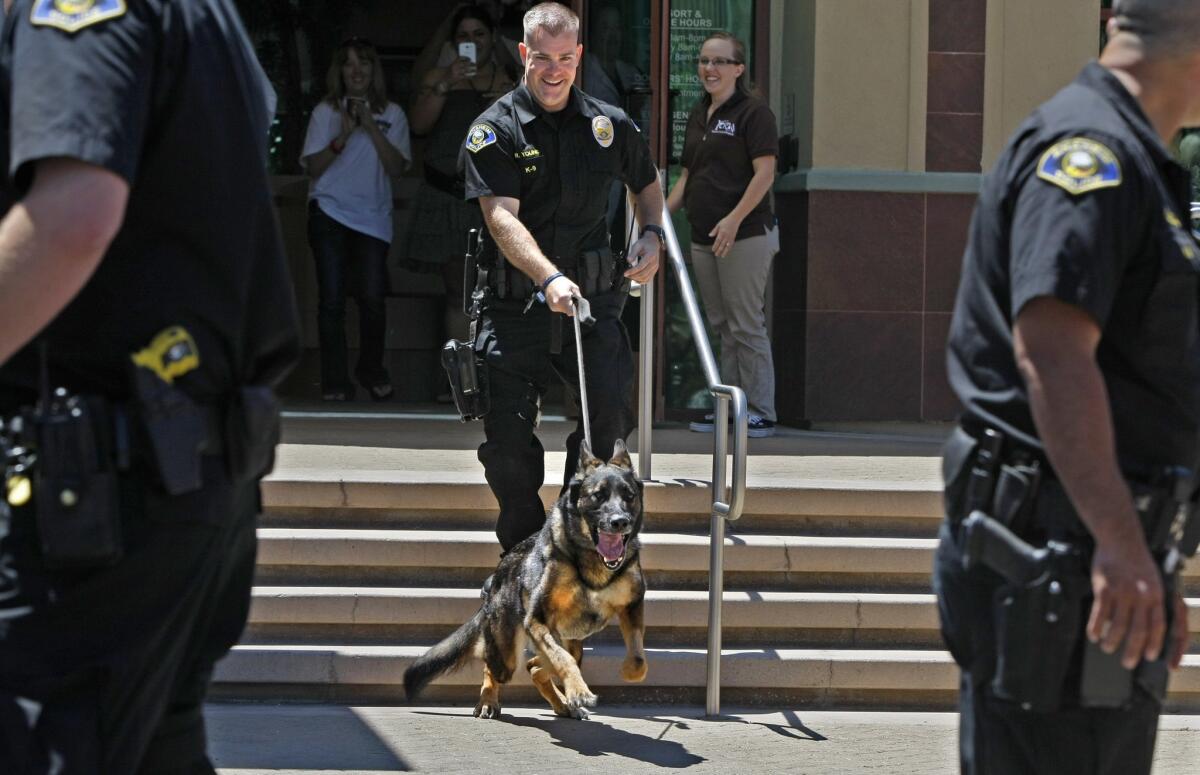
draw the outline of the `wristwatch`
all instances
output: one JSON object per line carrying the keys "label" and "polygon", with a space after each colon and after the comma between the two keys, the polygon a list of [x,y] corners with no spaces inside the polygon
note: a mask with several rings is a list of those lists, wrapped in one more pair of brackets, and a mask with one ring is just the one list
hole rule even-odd
{"label": "wristwatch", "polygon": [[644,236],[648,231],[653,233],[658,237],[660,244],[660,248],[666,248],[666,233],[663,227],[653,224],[647,224],[642,227],[639,236]]}

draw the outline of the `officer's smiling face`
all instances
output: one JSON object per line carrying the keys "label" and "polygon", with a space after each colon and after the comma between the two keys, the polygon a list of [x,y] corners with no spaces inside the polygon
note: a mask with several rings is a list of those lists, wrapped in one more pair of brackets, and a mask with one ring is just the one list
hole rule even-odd
{"label": "officer's smiling face", "polygon": [[578,43],[576,33],[566,32],[556,36],[549,35],[543,30],[538,30],[527,43],[523,42],[518,46],[525,63],[525,80],[530,93],[546,111],[555,112],[562,109],[567,104],[582,52],[582,46]]}

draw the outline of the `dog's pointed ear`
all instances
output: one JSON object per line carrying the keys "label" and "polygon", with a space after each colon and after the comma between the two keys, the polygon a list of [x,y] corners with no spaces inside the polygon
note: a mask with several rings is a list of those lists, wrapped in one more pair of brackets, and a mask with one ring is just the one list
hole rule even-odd
{"label": "dog's pointed ear", "polygon": [[619,438],[614,442],[613,454],[609,461],[609,464],[629,470],[633,470],[633,464],[624,440]]}
{"label": "dog's pointed ear", "polygon": [[586,440],[581,440],[579,444],[579,457],[578,470],[581,476],[585,476],[589,473],[603,464],[603,461],[594,456],[591,449]]}

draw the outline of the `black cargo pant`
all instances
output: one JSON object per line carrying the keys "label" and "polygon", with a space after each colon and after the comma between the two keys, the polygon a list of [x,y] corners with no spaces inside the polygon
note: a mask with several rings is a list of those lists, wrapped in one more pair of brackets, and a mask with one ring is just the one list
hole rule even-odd
{"label": "black cargo pant", "polygon": [[[1120,709],[1082,708],[1068,696],[1073,689],[1078,694],[1082,649],[1077,649],[1066,683],[1064,706],[1059,711],[1041,713],[1022,710],[1016,703],[996,697],[990,687],[997,660],[995,625],[997,592],[1006,582],[987,567],[963,571],[962,554],[953,525],[964,515],[958,513],[969,465],[945,468],[947,516],[940,529],[933,581],[938,601],[943,641],[961,669],[959,701],[960,717],[959,739],[961,772],[965,775],[1138,775],[1150,772],[1160,711],[1160,703],[1136,684],[1130,706]],[[1059,488],[1054,498],[1044,497],[1038,511],[1066,498]]]}
{"label": "black cargo pant", "polygon": [[124,558],[112,568],[67,572],[46,570],[40,559],[33,504],[8,511],[0,501],[0,772],[72,775],[213,773],[206,755],[202,706],[214,665],[239,638],[247,616],[256,548],[255,525],[259,502],[257,481],[231,481],[220,458],[204,457],[204,488],[184,496],[168,497],[138,474],[122,475],[120,495]]}
{"label": "black cargo pant", "polygon": [[[544,481],[544,450],[535,432],[541,399],[555,374],[577,395],[578,372],[572,319],[550,311],[544,304],[536,303],[525,313],[523,301],[492,302],[482,316],[476,347],[486,355],[491,405],[484,419],[486,439],[477,452],[500,508],[496,534],[504,551],[541,529],[546,514],[538,492]],[[588,297],[596,324],[583,330],[585,373],[594,454],[607,460],[616,439],[626,439],[635,424],[632,408],[633,361],[628,336],[620,317],[627,295],[617,291]],[[583,432],[582,418],[567,440],[564,487],[575,473]],[[561,318],[562,334],[561,353],[551,354],[553,317]]]}

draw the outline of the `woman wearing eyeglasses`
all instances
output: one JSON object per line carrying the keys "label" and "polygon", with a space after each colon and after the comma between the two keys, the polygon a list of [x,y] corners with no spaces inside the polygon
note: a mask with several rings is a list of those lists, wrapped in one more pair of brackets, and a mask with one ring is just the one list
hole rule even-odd
{"label": "woman wearing eyeglasses", "polygon": [[312,112],[300,161],[310,177],[308,236],[316,264],[322,398],[328,401],[352,400],[356,390],[349,378],[345,323],[345,298],[354,295],[359,312],[359,353],[354,375],[373,400],[390,400],[394,390],[383,362],[386,325],[387,255],[393,235],[391,179],[403,174],[412,158],[406,114],[397,104],[387,101],[382,68],[374,47],[362,38],[351,38],[337,47],[327,74],[327,94]]}
{"label": "woman wearing eyeglasses", "polygon": [[464,201],[463,182],[458,178],[457,159],[473,120],[498,98],[515,87],[515,76],[499,63],[495,23],[491,15],[478,8],[469,6],[459,9],[452,19],[450,39],[464,54],[447,66],[428,71],[411,107],[412,129],[418,135],[428,134],[424,150],[424,182],[416,199],[406,254],[406,267],[419,272],[442,272],[447,291],[445,319],[448,337],[466,338],[467,320],[462,311],[463,267],[467,231],[472,228],[483,229],[483,219],[477,203]]}
{"label": "woman wearing eyeglasses", "polygon": [[[691,230],[691,256],[696,279],[709,321],[720,337],[722,378],[743,388],[746,394],[750,413],[748,434],[752,437],[771,436],[775,431],[774,376],[771,346],[767,333],[764,307],[766,287],[773,258],[778,249],[778,237],[767,193],[773,182],[778,142],[775,116],[765,102],[751,93],[746,72],[744,44],[730,33],[712,33],[701,46],[697,72],[706,94],[689,116],[682,156],[682,172],[666,200],[671,213],[685,207]],[[690,423],[693,431],[712,432],[714,419],[710,413],[704,421]]]}

